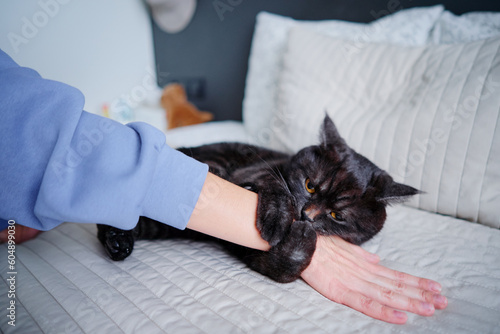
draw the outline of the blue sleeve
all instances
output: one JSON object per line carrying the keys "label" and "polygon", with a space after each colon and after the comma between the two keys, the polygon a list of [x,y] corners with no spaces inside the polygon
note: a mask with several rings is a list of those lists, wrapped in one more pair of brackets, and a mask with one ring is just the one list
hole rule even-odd
{"label": "blue sleeve", "polygon": [[19,66],[0,49],[0,227],[11,219],[22,225],[46,231],[65,221],[84,223],[100,223],[131,230],[136,224],[139,216],[146,216],[178,228],[184,229],[197,201],[208,171],[208,167],[167,146],[162,132],[144,123],[133,123],[126,125],[83,111],[84,97],[77,89],[61,83],[41,78],[36,71]]}

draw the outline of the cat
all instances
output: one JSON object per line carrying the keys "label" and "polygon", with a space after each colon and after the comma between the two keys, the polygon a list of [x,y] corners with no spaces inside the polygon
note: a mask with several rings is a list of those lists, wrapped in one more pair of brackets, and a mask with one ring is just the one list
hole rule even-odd
{"label": "cat", "polygon": [[[180,151],[209,165],[210,172],[259,194],[256,225],[262,237],[272,246],[267,252],[250,249],[220,240],[230,252],[239,258],[251,268],[278,282],[290,282],[296,280],[309,264],[315,250],[317,235],[336,235],[351,243],[359,245],[373,237],[381,230],[386,219],[386,205],[403,201],[420,192],[412,187],[395,182],[390,175],[349,147],[339,134],[332,120],[326,115],[320,130],[321,144],[307,147],[292,155],[240,143],[220,143],[191,148],[181,148]],[[205,239],[209,237],[188,229],[181,231],[145,217],[140,217],[138,224],[132,231],[126,231],[103,225],[98,225],[98,237],[112,260],[122,260],[131,254],[135,239],[182,238]]]}

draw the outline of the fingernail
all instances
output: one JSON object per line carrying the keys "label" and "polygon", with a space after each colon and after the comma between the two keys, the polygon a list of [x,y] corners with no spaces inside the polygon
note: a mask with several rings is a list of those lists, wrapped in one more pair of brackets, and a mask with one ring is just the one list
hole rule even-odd
{"label": "fingernail", "polygon": [[441,295],[434,295],[433,300],[434,298],[434,304],[439,306],[440,307],[446,307],[448,302],[446,297]]}
{"label": "fingernail", "polygon": [[432,312],[436,311],[435,310],[435,309],[434,305],[426,302],[424,302],[423,301],[422,306],[425,311]]}
{"label": "fingernail", "polygon": [[431,291],[439,293],[441,292],[442,288],[440,284],[436,282],[431,282],[430,287]]}
{"label": "fingernail", "polygon": [[406,321],[407,315],[403,312],[399,312],[401,311],[394,310],[393,312],[395,317],[399,319],[405,319]]}
{"label": "fingernail", "polygon": [[445,302],[446,301],[446,297],[445,297],[441,295],[434,295],[433,298],[435,303],[441,304]]}

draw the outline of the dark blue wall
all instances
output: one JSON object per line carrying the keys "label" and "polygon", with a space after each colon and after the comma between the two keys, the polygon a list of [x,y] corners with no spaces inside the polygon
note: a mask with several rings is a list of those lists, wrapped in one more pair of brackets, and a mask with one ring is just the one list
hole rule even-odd
{"label": "dark blue wall", "polygon": [[[345,0],[341,1],[321,0],[198,0],[196,12],[192,22],[185,30],[177,34],[166,34],[153,24],[153,32],[159,85],[163,86],[172,81],[180,82],[187,86],[190,98],[199,108],[213,112],[218,120],[229,119],[240,120],[249,52],[257,13],[263,10],[299,19],[340,19],[359,22],[369,22],[383,15],[405,8],[434,5],[436,1],[410,0]],[[500,11],[500,0],[488,0],[468,1],[451,0],[442,2],[446,8],[456,14],[477,10]]]}

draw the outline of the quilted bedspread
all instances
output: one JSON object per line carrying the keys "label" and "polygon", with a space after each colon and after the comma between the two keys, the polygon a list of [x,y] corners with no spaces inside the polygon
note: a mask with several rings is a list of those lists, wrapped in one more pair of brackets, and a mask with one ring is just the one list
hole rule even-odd
{"label": "quilted bedspread", "polygon": [[[5,333],[210,333],[478,333],[499,333],[500,326],[500,231],[487,227],[402,206],[390,208],[388,220],[382,232],[363,246],[381,256],[383,264],[391,268],[439,281],[443,286],[443,293],[449,298],[449,306],[427,318],[410,314],[406,325],[393,325],[378,321],[328,300],[301,281],[285,284],[278,284],[251,270],[225,252],[217,244],[175,240],[138,242],[132,255],[123,262],[112,262],[107,258],[95,236],[96,226],[68,223],[16,247],[16,326],[12,327],[6,322],[7,292],[7,260],[0,261],[0,305],[2,310],[0,329]],[[7,245],[0,245],[0,254],[7,259]]]}

